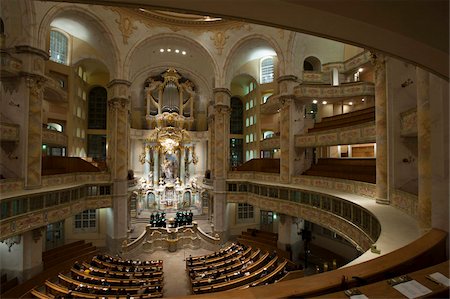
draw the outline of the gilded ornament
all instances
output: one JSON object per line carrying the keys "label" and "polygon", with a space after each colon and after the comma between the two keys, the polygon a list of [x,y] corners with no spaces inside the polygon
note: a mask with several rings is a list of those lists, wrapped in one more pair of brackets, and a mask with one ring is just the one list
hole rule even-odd
{"label": "gilded ornament", "polygon": [[214,33],[214,35],[209,38],[214,41],[214,45],[216,48],[218,55],[221,55],[225,46],[226,42],[228,39],[229,38],[224,31],[218,31]]}

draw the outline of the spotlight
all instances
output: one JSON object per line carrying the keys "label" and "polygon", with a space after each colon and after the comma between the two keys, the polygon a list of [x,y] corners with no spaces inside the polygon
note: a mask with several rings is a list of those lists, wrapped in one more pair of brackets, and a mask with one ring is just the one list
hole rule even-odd
{"label": "spotlight", "polygon": [[179,53],[180,51],[177,49],[176,48],[175,53]]}
{"label": "spotlight", "polygon": [[317,100],[313,100],[312,102],[313,104],[317,104],[318,101]]}
{"label": "spotlight", "polygon": [[182,55],[186,55],[186,51],[182,51]]}
{"label": "spotlight", "polygon": [[353,102],[349,102],[350,107],[352,104],[353,106]]}
{"label": "spotlight", "polygon": [[167,52],[171,52],[171,49],[169,48],[168,47]]}
{"label": "spotlight", "polygon": [[322,104],[325,105],[327,104],[327,101],[322,101]]}
{"label": "spotlight", "polygon": [[161,48],[160,51],[162,54],[165,50]]}

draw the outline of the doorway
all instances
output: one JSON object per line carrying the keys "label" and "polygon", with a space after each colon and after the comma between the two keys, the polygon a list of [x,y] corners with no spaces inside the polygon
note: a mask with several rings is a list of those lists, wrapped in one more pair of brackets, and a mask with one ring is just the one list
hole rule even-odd
{"label": "doorway", "polygon": [[47,225],[45,250],[49,250],[55,248],[64,244],[64,221],[54,223],[50,224]]}

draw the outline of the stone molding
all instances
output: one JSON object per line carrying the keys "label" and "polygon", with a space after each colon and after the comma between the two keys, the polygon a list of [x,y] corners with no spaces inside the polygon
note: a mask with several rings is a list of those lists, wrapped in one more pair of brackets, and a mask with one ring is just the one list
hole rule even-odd
{"label": "stone molding", "polygon": [[47,144],[54,145],[63,146],[67,146],[68,142],[68,138],[67,135],[61,132],[55,131],[53,130],[43,129],[42,134],[42,142]]}
{"label": "stone molding", "polygon": [[[110,173],[106,172],[96,173],[83,173],[82,172],[78,173],[62,174],[54,175],[42,176],[42,187],[52,187],[64,185],[74,184],[70,186],[83,185],[89,183],[107,183],[111,182],[111,177]],[[31,195],[42,191],[40,189],[28,190],[24,191],[24,184],[23,179],[7,179],[5,180],[1,180],[0,185],[0,191],[1,199],[10,198],[18,195],[19,191],[27,192],[27,195]]]}
{"label": "stone molding", "polygon": [[5,220],[0,222],[0,239],[2,240],[9,237],[20,234],[33,229],[48,225],[48,224],[60,221],[77,214],[87,209],[94,209],[112,207],[112,196],[97,196],[93,197],[85,198],[70,202],[71,203],[56,206],[25,214]]}
{"label": "stone molding", "polygon": [[261,150],[279,149],[280,147],[280,138],[279,136],[275,136],[275,137],[264,139],[260,142],[260,146]]}
{"label": "stone molding", "polygon": [[325,146],[345,144],[371,143],[376,141],[376,130],[374,122],[372,122],[365,124],[352,126],[312,133],[308,133],[304,135],[295,135],[295,147],[308,147]]}
{"label": "stone molding", "polygon": [[341,98],[345,98],[361,96],[374,96],[375,92],[375,88],[374,83],[368,82],[357,82],[353,83],[348,83],[342,84],[338,86],[333,86],[326,84],[322,85],[318,84],[303,84],[299,85],[294,88],[294,92],[297,98],[301,99],[304,98],[314,98],[318,99],[323,98],[334,98],[332,99]]}
{"label": "stone molding", "polygon": [[12,124],[4,122],[0,122],[0,135],[1,141],[9,141],[18,142],[20,138],[20,126],[17,124]]}

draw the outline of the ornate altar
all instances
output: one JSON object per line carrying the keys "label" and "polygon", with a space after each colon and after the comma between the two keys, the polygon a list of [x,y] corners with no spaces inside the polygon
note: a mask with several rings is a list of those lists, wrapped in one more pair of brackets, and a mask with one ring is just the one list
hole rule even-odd
{"label": "ornate altar", "polygon": [[144,142],[144,149],[139,158],[140,162],[144,165],[144,175],[139,179],[141,200],[144,209],[171,209],[188,208],[194,206],[199,199],[200,190],[196,184],[196,178],[190,174],[192,170],[198,162],[198,158],[195,152],[195,145],[191,140],[189,132],[194,120],[193,110],[194,112],[195,87],[193,83],[179,74],[173,67],[158,76],[154,76],[147,79],[145,88],[146,106],[146,118],[148,125],[152,130]]}

